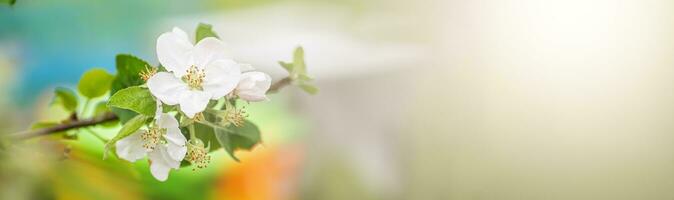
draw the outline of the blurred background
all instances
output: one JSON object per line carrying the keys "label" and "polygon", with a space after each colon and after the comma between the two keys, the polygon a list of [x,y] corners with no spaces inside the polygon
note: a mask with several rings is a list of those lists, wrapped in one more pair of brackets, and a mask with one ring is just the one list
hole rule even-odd
{"label": "blurred background", "polygon": [[242,162],[236,163],[221,150],[214,153],[212,162],[206,170],[183,169],[172,172],[168,181],[161,183],[150,177],[147,162],[132,164],[113,158],[102,160],[103,143],[84,130],[77,141],[54,142],[42,139],[4,151],[0,168],[0,199],[484,199],[674,199],[674,2],[665,0],[490,0],[463,1],[447,0],[240,0],[150,1],[20,0],[12,7],[0,7],[0,132],[8,133],[29,129],[31,122],[61,119],[64,112],[49,106],[54,86],[75,86],[84,70],[100,66],[114,74],[114,55],[128,52],[156,64],[155,39],[175,25],[191,33],[199,22],[212,24],[238,61],[249,63],[278,80],[286,75],[276,61],[290,61],[293,48],[301,44],[306,52],[309,73],[321,91],[312,97],[295,88],[285,88],[270,101],[248,105],[251,118],[261,129],[264,143],[250,152],[238,152]]}

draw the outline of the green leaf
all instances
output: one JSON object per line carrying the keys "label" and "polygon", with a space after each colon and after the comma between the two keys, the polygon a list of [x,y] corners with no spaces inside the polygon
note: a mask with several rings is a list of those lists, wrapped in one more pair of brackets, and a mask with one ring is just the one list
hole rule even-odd
{"label": "green leaf", "polygon": [[314,79],[310,77],[305,74],[299,74],[298,76],[298,80],[305,82],[307,81],[311,81]]}
{"label": "green leaf", "polygon": [[294,73],[293,72],[294,65],[292,63],[288,63],[281,61],[279,61],[279,64],[290,73]]}
{"label": "green leaf", "polygon": [[70,112],[74,112],[76,109],[78,104],[78,100],[76,94],[73,90],[67,88],[61,87],[57,87],[54,92],[55,92],[55,96],[52,102],[52,104],[59,104],[63,106],[66,110]]}
{"label": "green leaf", "polygon": [[114,77],[103,69],[95,68],[84,73],[79,82],[78,87],[79,92],[86,97],[93,98],[101,96],[105,94],[110,88],[112,81]]}
{"label": "green leaf", "polygon": [[110,98],[108,104],[109,107],[115,107],[130,110],[135,112],[141,114],[148,116],[154,116],[156,109],[156,102],[147,88],[143,88],[139,86],[134,86],[120,90],[112,96]]}
{"label": "green leaf", "polygon": [[[199,123],[195,123],[195,126],[196,136],[200,139],[206,144],[210,144],[210,150],[213,151],[218,149],[222,147],[219,143],[216,137],[215,132],[217,128],[212,127],[204,124]],[[188,133],[187,131],[184,133]]]}
{"label": "green leaf", "polygon": [[0,3],[2,3],[10,5],[10,6],[15,4],[16,2],[16,0],[0,0]]}
{"label": "green leaf", "polygon": [[300,46],[295,49],[293,59],[294,70],[299,74],[306,74],[306,67],[304,59],[304,51],[302,47]]}
{"label": "green leaf", "polygon": [[208,37],[212,37],[219,38],[217,34],[212,30],[212,25],[203,23],[200,23],[197,28],[196,31],[196,42],[198,42],[203,39]]}
{"label": "green leaf", "polygon": [[101,101],[96,104],[94,111],[94,116],[98,116],[110,111],[107,106],[107,101]]}
{"label": "green leaf", "polygon": [[256,144],[260,143],[261,139],[260,132],[257,126],[250,121],[246,120],[242,127],[233,127],[230,129],[215,129],[215,135],[217,139],[220,144],[234,160],[239,161],[235,155],[235,151],[240,149],[247,150],[251,150]]}
{"label": "green leaf", "polygon": [[109,107],[109,108],[114,114],[118,116],[119,120],[122,124],[124,124],[128,121],[134,117],[138,115],[139,114],[135,112],[130,110],[119,108],[113,107]]}
{"label": "green leaf", "polygon": [[124,124],[116,136],[106,143],[105,147],[104,158],[107,156],[108,151],[113,149],[114,148],[114,144],[119,140],[124,138],[132,134],[139,129],[149,121],[153,117],[141,115],[138,115],[133,118],[129,120],[126,124]]}
{"label": "green leaf", "polygon": [[306,64],[304,60],[304,49],[300,46],[295,49],[293,56],[293,63],[287,63],[282,61],[278,61],[280,65],[289,72],[289,77],[292,81],[292,85],[296,85],[302,89],[306,92],[310,94],[315,94],[318,92],[318,88],[309,83],[314,79],[307,75],[306,68]]}
{"label": "green leaf", "polygon": [[298,86],[306,92],[313,95],[318,93],[318,88],[310,84],[302,82]]}
{"label": "green leaf", "polygon": [[[107,105],[107,101],[101,101],[96,104],[94,112],[94,116],[100,116],[108,112],[112,112],[111,111]],[[105,127],[112,127],[116,125],[117,125],[118,120],[114,120],[112,121],[111,121],[100,124],[101,125]]]}
{"label": "green leaf", "polygon": [[116,136],[112,139],[110,140],[111,142],[116,141],[130,135],[147,123],[148,120],[152,118],[153,117],[142,115],[137,115],[126,123],[120,130]]}
{"label": "green leaf", "polygon": [[116,64],[117,74],[112,84],[111,89],[111,94],[114,94],[118,91],[125,88],[133,86],[141,85],[146,82],[141,78],[140,73],[152,66],[145,61],[132,55],[124,54],[120,54],[116,56]]}

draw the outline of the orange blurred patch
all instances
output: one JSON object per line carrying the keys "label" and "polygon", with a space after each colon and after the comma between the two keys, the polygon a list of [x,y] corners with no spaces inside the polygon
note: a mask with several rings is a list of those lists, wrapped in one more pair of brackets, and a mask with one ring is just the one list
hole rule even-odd
{"label": "orange blurred patch", "polygon": [[213,199],[246,200],[276,200],[295,199],[297,188],[298,173],[301,162],[303,159],[303,148],[298,145],[284,145],[275,147],[259,146],[254,149],[254,151],[245,153],[240,158],[241,162],[235,164],[230,168],[224,169],[225,171],[222,176],[218,179]]}

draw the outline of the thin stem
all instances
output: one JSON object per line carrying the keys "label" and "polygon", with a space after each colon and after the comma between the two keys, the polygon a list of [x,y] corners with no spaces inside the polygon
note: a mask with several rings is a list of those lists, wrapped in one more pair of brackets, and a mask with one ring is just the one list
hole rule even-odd
{"label": "thin stem", "polygon": [[289,85],[291,82],[292,81],[290,77],[286,77],[271,85],[268,91],[267,90],[267,94],[275,93],[279,91],[279,90],[287,85]]}
{"label": "thin stem", "polygon": [[58,125],[41,129],[23,131],[21,132],[8,135],[8,137],[18,139],[25,139],[37,136],[46,135],[78,128],[86,127],[95,125],[111,121],[117,120],[118,118],[114,113],[109,112],[102,115],[95,117],[86,119],[70,121],[66,122],[63,124]]}
{"label": "thin stem", "polygon": [[196,133],[194,125],[194,123],[190,124],[188,128],[189,128],[190,136],[190,140],[196,139]]}
{"label": "thin stem", "polygon": [[88,98],[86,98],[85,103],[84,102],[83,107],[79,115],[80,117],[84,117],[87,111],[91,100]]}
{"label": "thin stem", "polygon": [[226,97],[222,97],[224,98],[220,98],[215,106],[213,106],[213,109],[217,109],[218,110],[222,109],[222,108],[225,104],[226,100],[227,101]]}
{"label": "thin stem", "polygon": [[90,129],[90,127],[85,127],[84,129],[93,135],[100,140],[105,144],[109,141],[96,132]]}

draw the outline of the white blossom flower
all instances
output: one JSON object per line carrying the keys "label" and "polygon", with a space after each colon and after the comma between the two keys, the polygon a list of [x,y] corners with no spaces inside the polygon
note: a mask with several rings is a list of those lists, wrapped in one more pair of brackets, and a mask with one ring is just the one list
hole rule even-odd
{"label": "white blossom flower", "polygon": [[254,101],[252,102],[267,100],[266,93],[270,87],[271,83],[271,77],[263,72],[258,72],[247,72],[243,73],[240,81],[237,86],[235,90],[235,94],[242,99],[248,101]]}
{"label": "white blossom flower", "polygon": [[120,140],[116,144],[116,151],[118,156],[123,159],[134,162],[148,155],[151,164],[150,168],[153,176],[160,181],[165,181],[171,168],[178,169],[187,152],[186,139],[180,131],[178,122],[172,115],[159,112],[156,116],[156,121],[151,127],[146,130],[139,130],[132,134]]}
{"label": "white blossom flower", "polygon": [[163,33],[157,40],[157,53],[158,59],[162,66],[172,73],[160,72],[151,77],[147,82],[148,87],[151,93],[165,104],[172,105],[179,104],[182,112],[189,117],[193,118],[195,114],[203,111],[211,99],[218,99],[228,94],[233,91],[239,82],[241,76],[240,65],[234,61],[225,56],[225,46],[219,39],[212,37],[204,38],[194,45],[190,42],[186,33],[178,28],[174,28],[171,32]]}

